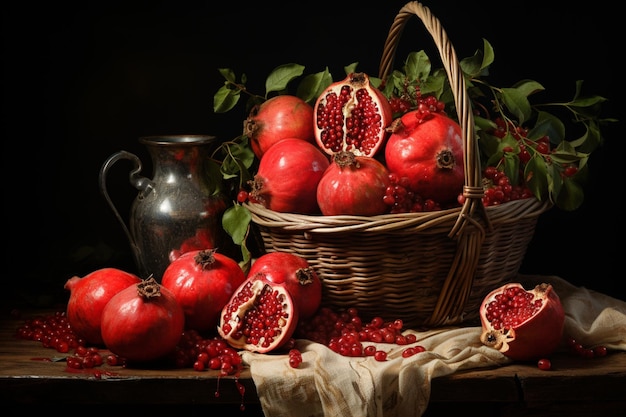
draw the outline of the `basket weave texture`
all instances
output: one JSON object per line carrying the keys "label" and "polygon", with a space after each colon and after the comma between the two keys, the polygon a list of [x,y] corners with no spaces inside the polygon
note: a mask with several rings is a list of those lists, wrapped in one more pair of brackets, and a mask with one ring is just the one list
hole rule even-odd
{"label": "basket weave texture", "polygon": [[465,83],[455,51],[439,21],[420,2],[412,1],[402,7],[393,22],[386,41],[381,60],[379,77],[383,79],[390,73],[399,39],[408,20],[417,15],[431,36],[438,50],[454,96],[455,107],[464,138],[465,204],[458,208],[420,213],[387,214],[376,216],[318,216],[275,212],[257,204],[246,204],[262,239],[265,252],[280,251],[294,253],[305,258],[315,269],[323,283],[323,305],[338,311],[351,307],[357,308],[361,317],[368,319],[379,316],[386,320],[402,319],[406,328],[425,328],[474,322],[478,319],[480,303],[489,291],[514,279],[520,267],[540,214],[550,208],[550,204],[533,198],[513,201],[498,206],[482,207],[483,190],[477,140],[474,134],[474,121]]}

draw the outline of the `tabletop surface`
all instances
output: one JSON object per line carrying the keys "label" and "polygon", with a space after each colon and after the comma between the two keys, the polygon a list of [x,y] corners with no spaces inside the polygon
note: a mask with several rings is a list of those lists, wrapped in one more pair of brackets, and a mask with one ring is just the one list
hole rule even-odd
{"label": "tabletop surface", "polygon": [[[16,338],[16,330],[24,321],[23,314],[20,319],[3,317],[0,321],[0,396],[4,401],[16,403],[103,403],[136,404],[248,404],[258,407],[259,402],[253,380],[248,368],[244,368],[239,375],[220,377],[217,371],[196,371],[192,369],[172,369],[137,368],[103,365],[90,370],[69,371],[63,359],[69,355],[44,347],[40,342]],[[572,410],[581,411],[583,405],[597,411],[604,410],[605,415],[611,415],[612,410],[623,410],[626,405],[626,352],[609,352],[607,356],[586,359],[570,353],[558,353],[551,358],[552,370],[542,371],[533,363],[516,363],[502,367],[463,371],[432,380],[431,405],[444,404],[481,404],[485,403],[530,404],[562,403],[571,404]]]}

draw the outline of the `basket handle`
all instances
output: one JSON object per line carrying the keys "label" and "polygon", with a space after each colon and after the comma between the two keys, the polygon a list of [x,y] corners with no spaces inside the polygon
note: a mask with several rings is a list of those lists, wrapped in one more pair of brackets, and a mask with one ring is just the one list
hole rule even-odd
{"label": "basket handle", "polygon": [[[465,201],[455,224],[449,234],[450,237],[458,236],[474,214],[478,210],[486,222],[488,228],[491,229],[491,223],[482,202],[484,191],[482,185],[482,177],[477,140],[474,131],[474,121],[471,103],[466,91],[466,83],[455,51],[448,37],[439,20],[432,14],[428,8],[417,1],[413,1],[404,5],[400,10],[394,20],[385,43],[379,69],[379,77],[385,80],[393,69],[394,60],[400,37],[408,20],[413,16],[417,16],[432,37],[438,50],[452,90],[456,111],[463,136],[464,172],[464,181],[463,194]],[[471,223],[477,225],[476,221]]]}
{"label": "basket handle", "polygon": [[479,260],[482,244],[486,234],[483,225],[473,217],[480,214],[490,230],[492,226],[482,201],[483,194],[482,181],[477,139],[474,133],[474,122],[471,103],[467,94],[465,80],[456,53],[438,19],[433,16],[428,8],[413,0],[402,7],[394,20],[385,43],[379,71],[380,78],[385,80],[391,71],[400,36],[409,18],[415,15],[420,19],[437,46],[453,94],[456,111],[463,136],[464,174],[463,196],[465,200],[455,223],[448,236],[457,240],[456,253],[430,318],[426,321],[428,325],[444,325],[451,319],[462,315],[473,285],[474,276]]}

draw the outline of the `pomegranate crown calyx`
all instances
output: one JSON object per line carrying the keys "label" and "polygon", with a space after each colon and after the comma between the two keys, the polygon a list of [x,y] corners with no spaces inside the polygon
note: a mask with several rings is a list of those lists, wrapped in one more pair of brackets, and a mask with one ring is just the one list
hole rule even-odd
{"label": "pomegranate crown calyx", "polygon": [[350,73],[347,77],[347,79],[352,86],[356,88],[364,87],[368,85],[369,83],[369,77],[366,73],[360,72],[358,73]]}

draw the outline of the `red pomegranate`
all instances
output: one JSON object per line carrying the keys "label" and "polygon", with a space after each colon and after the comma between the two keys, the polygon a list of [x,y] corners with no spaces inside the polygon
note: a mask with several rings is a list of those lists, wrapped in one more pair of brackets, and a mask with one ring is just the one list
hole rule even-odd
{"label": "red pomegranate", "polygon": [[260,353],[266,353],[282,347],[290,340],[297,326],[298,320],[298,310],[295,305],[292,297],[284,284],[275,284],[265,279],[262,274],[256,274],[247,278],[245,282],[237,289],[221,313],[218,333],[232,347]]}
{"label": "red pomegranate", "polygon": [[532,290],[525,290],[520,283],[510,283],[495,289],[485,297],[480,308],[480,317],[482,325],[482,333],[480,337],[482,343],[498,350],[511,359],[525,361],[536,360],[549,355],[557,349],[562,339],[565,315],[560,299],[550,284],[543,283],[538,285]]}
{"label": "red pomegranate", "polygon": [[251,109],[248,117],[244,123],[244,133],[248,136],[252,150],[259,160],[270,147],[282,139],[291,138],[298,138],[311,143],[315,143],[313,125],[313,107],[302,99],[292,95],[278,95],[267,100]]}
{"label": "red pomegranate", "polygon": [[237,262],[233,259],[212,249],[207,250],[196,250],[185,253],[170,263],[164,272],[161,282],[163,286],[171,291],[185,312],[185,328],[203,332],[210,331],[215,333],[218,322],[220,311],[228,301],[237,287],[242,284],[245,279],[245,274]]}
{"label": "red pomegranate", "polygon": [[298,309],[300,319],[305,319],[314,315],[317,311],[321,303],[322,293],[322,282],[314,269],[305,258],[293,253],[276,251],[264,254],[257,258],[250,268],[248,274],[248,278],[261,273],[266,280],[276,284],[284,284],[292,297]]}
{"label": "red pomegranate", "polygon": [[101,268],[81,277],[75,276],[67,280],[64,287],[70,294],[66,310],[68,321],[74,332],[91,344],[102,345],[101,326],[102,312],[105,306],[113,296],[129,286],[140,283],[141,279],[134,274],[115,268]]}
{"label": "red pomegranate", "polygon": [[392,123],[392,108],[387,98],[375,87],[371,83],[368,75],[364,73],[351,73],[345,79],[331,84],[318,98],[314,106],[314,118],[315,138],[320,148],[328,154],[332,155],[340,151],[350,151],[359,156],[367,156],[374,157],[389,135],[385,129]]}
{"label": "red pomegranate", "polygon": [[325,172],[317,187],[317,201],[323,215],[353,215],[372,216],[386,213],[390,208],[384,201],[387,188],[390,184],[389,173],[386,167],[380,162],[372,157],[362,156],[355,156],[352,152],[342,151],[335,154],[331,163]]}
{"label": "red pomegranate", "polygon": [[385,162],[389,171],[399,176],[408,178],[410,190],[418,194],[425,199],[431,199],[438,203],[448,203],[456,200],[458,195],[462,192],[464,181],[463,139],[461,129],[458,123],[446,115],[439,113],[429,113],[425,115],[418,110],[414,110],[407,113],[400,118],[395,120],[391,129],[392,133],[387,142],[385,149]]}
{"label": "red pomegranate", "polygon": [[253,181],[250,182],[251,188],[249,195],[250,201],[258,203],[271,210],[279,212],[286,212],[304,214],[315,214],[319,212],[316,196],[317,185],[329,164],[328,157],[313,144],[296,138],[287,138],[273,145],[264,155],[260,161],[258,169]]}
{"label": "red pomegranate", "polygon": [[102,337],[107,348],[113,353],[130,361],[143,362],[159,359],[174,351],[182,335],[184,327],[184,313],[173,294],[151,277],[146,280],[122,290],[109,300],[102,313]]}

